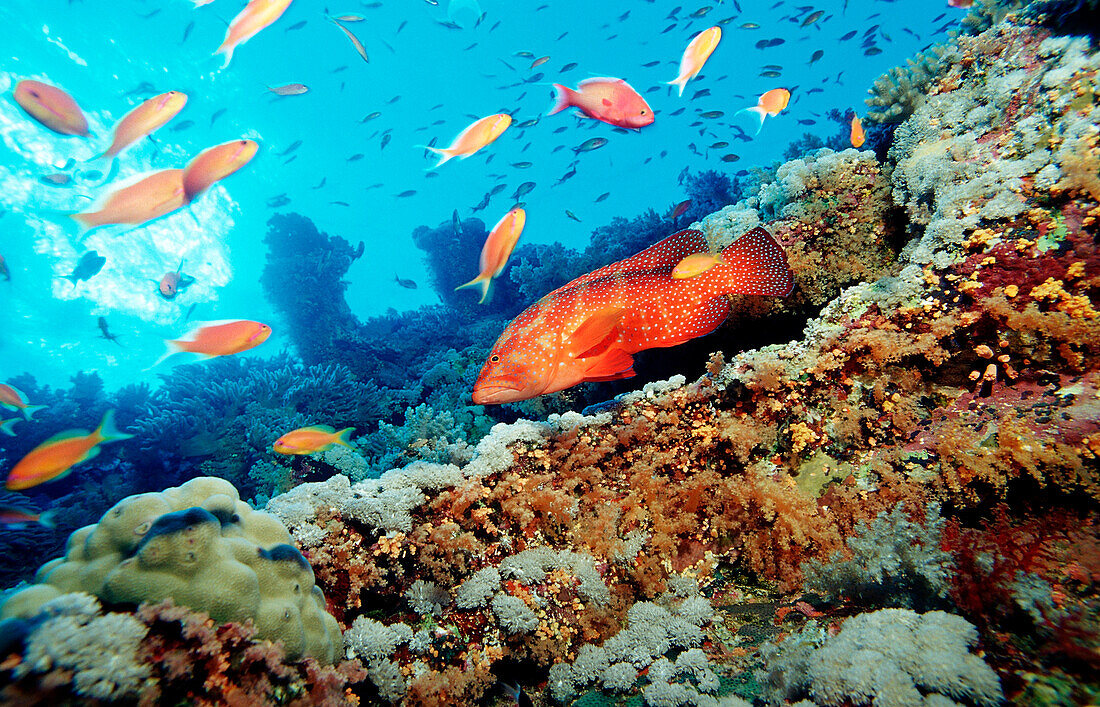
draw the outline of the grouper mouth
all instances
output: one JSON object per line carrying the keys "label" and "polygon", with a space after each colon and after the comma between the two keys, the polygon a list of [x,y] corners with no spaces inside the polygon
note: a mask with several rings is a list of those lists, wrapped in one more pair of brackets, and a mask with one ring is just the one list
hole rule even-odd
{"label": "grouper mouth", "polygon": [[504,385],[483,385],[476,386],[472,393],[472,399],[474,404],[481,405],[500,404],[518,401],[524,399],[522,392],[515,388]]}

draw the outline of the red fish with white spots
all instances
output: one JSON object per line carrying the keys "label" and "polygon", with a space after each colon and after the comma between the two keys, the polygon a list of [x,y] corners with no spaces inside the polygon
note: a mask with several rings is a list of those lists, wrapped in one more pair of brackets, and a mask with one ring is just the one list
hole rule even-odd
{"label": "red fish with white spots", "polygon": [[674,346],[714,331],[729,314],[728,294],[787,296],[794,284],[784,251],[767,231],[759,227],[743,235],[724,250],[712,266],[690,278],[673,279],[673,271],[687,256],[709,251],[703,234],[694,230],[681,231],[627,259],[591,272],[546,295],[511,322],[497,341],[473,388],[474,404],[496,404],[514,402],[569,388],[582,382],[612,380],[634,376],[632,354],[648,348]]}
{"label": "red fish with white spots", "polygon": [[639,128],[647,126],[655,122],[653,112],[642,96],[623,79],[615,78],[592,78],[580,82],[576,90],[555,83],[553,85],[557,92],[556,102],[549,114],[555,114],[571,106],[575,107],[589,117],[623,128]]}

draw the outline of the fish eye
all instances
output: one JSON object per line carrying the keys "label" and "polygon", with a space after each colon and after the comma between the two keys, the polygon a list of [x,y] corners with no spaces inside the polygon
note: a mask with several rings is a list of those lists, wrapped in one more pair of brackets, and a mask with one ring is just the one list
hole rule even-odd
{"label": "fish eye", "polygon": [[641,110],[641,115],[645,115],[646,114],[646,110],[644,109]]}
{"label": "fish eye", "polygon": [[500,358],[499,355],[495,355],[491,356],[490,361],[494,363],[499,362]]}

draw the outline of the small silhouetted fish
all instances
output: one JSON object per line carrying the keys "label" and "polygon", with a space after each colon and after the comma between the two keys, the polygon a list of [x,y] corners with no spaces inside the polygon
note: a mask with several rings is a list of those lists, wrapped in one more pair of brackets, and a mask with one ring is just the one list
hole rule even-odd
{"label": "small silhouetted fish", "polygon": [[413,196],[417,194],[417,190],[407,190],[402,192],[395,195],[396,198],[405,198]]}
{"label": "small silhouetted fish", "polygon": [[656,66],[660,64],[660,61],[654,60],[656,61],[651,61],[644,64],[642,66],[646,68],[650,68]]}
{"label": "small silhouetted fish", "polygon": [[330,203],[330,204],[344,207],[348,207],[351,205],[347,202],[336,200],[328,202]]}
{"label": "small silhouetted fish", "polygon": [[839,41],[846,41],[852,38],[857,34],[857,30],[853,30],[846,33],[839,38]]}
{"label": "small silhouetted fish", "polygon": [[533,127],[538,124],[540,118],[536,117],[536,118],[526,120],[516,124],[515,127],[518,129],[524,129],[528,128]]}
{"label": "small silhouetted fish", "polygon": [[681,107],[669,114],[672,116],[677,116],[682,114],[685,110],[685,108]]}
{"label": "small silhouetted fish", "polygon": [[284,193],[271,198],[267,200],[267,206],[271,208],[277,208],[289,204],[291,199]]}
{"label": "small silhouetted fish", "polygon": [[708,149],[721,149],[727,147],[730,143],[723,141],[713,143]]}
{"label": "small silhouetted fish", "polygon": [[498,183],[492,187],[488,193],[491,196],[495,195],[506,189],[506,185],[502,183]]}
{"label": "small silhouetted fish", "polygon": [[110,332],[105,317],[99,316],[97,323],[101,333],[100,338],[112,341],[120,346],[122,345],[118,341],[118,336]]}
{"label": "small silhouetted fish", "polygon": [[308,86],[300,83],[292,83],[274,87],[268,86],[268,90],[280,96],[288,96],[305,94],[310,90]]}
{"label": "small silhouetted fish", "polygon": [[225,114],[227,109],[223,108],[214,112],[211,116],[210,125],[213,126],[214,122],[220,117]]}
{"label": "small silhouetted fish", "polygon": [[40,182],[53,186],[66,186],[70,184],[72,180],[71,175],[61,172],[40,176]]}
{"label": "small silhouetted fish", "polygon": [[188,129],[194,125],[194,121],[190,120],[185,120],[180,122],[173,125],[171,129],[172,132],[177,132]]}
{"label": "small silhouetted fish", "polygon": [[361,123],[365,123],[370,121],[381,116],[381,111],[376,111],[367,115],[362,119],[360,121]]}
{"label": "small silhouetted fish", "polygon": [[364,158],[364,154],[361,153],[357,153],[352,155],[347,158],[347,162],[355,162],[360,160]]}
{"label": "small silhouetted fish", "polygon": [[74,287],[81,281],[89,280],[101,271],[106,262],[106,258],[99,255],[97,251],[93,250],[89,250],[82,254],[80,259],[69,275],[63,277],[71,281]]}
{"label": "small silhouetted fish", "polygon": [[195,26],[195,23],[192,19],[185,28],[180,44],[185,43]]}
{"label": "small silhouetted fish", "polygon": [[521,183],[517,188],[511,198],[517,200],[529,193],[536,187],[536,183],[532,181]]}
{"label": "small silhouetted fish", "polygon": [[809,25],[814,23],[824,15],[824,10],[817,10],[806,17],[801,23],[801,27],[805,27]]}
{"label": "small silhouetted fish", "polygon": [[454,209],[452,215],[452,229],[457,238],[463,235],[461,220],[458,213],[457,209]]}
{"label": "small silhouetted fish", "polygon": [[290,31],[297,30],[303,28],[307,23],[306,19],[295,23],[287,27],[284,31]]}
{"label": "small silhouetted fish", "polygon": [[804,125],[812,125],[816,123],[816,121],[812,119],[798,119],[797,123]]}
{"label": "small silhouetted fish", "polygon": [[319,184],[318,184],[313,187],[312,188],[316,190],[324,187],[327,180],[327,177],[323,177]]}
{"label": "small silhouetted fish", "polygon": [[529,168],[533,166],[533,162],[528,162],[520,162],[512,163],[511,166],[518,169],[525,169]]}
{"label": "small silhouetted fish", "polygon": [[874,56],[882,53],[882,50],[880,48],[872,46],[864,51],[863,54],[866,56]]}
{"label": "small silhouetted fish", "polygon": [[577,147],[573,148],[573,152],[578,153],[590,151],[597,149],[607,144],[608,140],[606,138],[596,137],[587,140]]}
{"label": "small silhouetted fish", "polygon": [[359,22],[365,19],[363,16],[356,14],[346,14],[337,16],[333,18],[342,22]]}
{"label": "small silhouetted fish", "polygon": [[162,8],[157,8],[144,15],[137,15],[143,19],[148,19],[154,16],[160,12]]}
{"label": "small silhouetted fish", "polygon": [[595,199],[595,203],[597,203],[601,202],[605,200],[610,196],[610,192],[605,192],[600,195]]}
{"label": "small silhouetted fish", "polygon": [[396,95],[387,101],[387,105],[391,105],[397,102],[401,99],[401,95]]}
{"label": "small silhouetted fish", "polygon": [[714,119],[722,117],[725,113],[723,111],[715,110],[699,113],[699,117],[707,119]]}
{"label": "small silhouetted fish", "polygon": [[705,88],[697,90],[692,96],[690,100],[694,100],[698,98],[707,96],[711,95],[710,89]]}
{"label": "small silhouetted fish", "polygon": [[759,24],[752,22],[746,22],[741,25],[741,29],[757,29],[761,26]]}
{"label": "small silhouetted fish", "polygon": [[760,39],[755,44],[756,49],[763,49],[769,46],[769,40],[765,39]]}
{"label": "small silhouetted fish", "polygon": [[760,77],[773,78],[777,78],[781,76],[781,72],[776,71],[772,70],[767,70],[769,71],[764,71],[759,74]]}
{"label": "small silhouetted fish", "polygon": [[731,153],[721,156],[721,161],[729,163],[730,162],[734,162],[739,160],[740,158],[738,155]]}
{"label": "small silhouetted fish", "polygon": [[337,19],[330,16],[329,19],[338,27],[342,30],[357,52],[366,63],[369,63],[369,56],[364,46],[355,34],[351,30],[346,27]]}
{"label": "small silhouetted fish", "polygon": [[563,73],[571,70],[577,67],[579,65],[574,62],[570,62],[563,66],[559,71]]}
{"label": "small silhouetted fish", "polygon": [[814,51],[807,65],[811,65],[822,58],[824,54],[824,51],[819,49]]}
{"label": "small silhouetted fish", "polygon": [[285,150],[277,155],[281,157],[289,154],[297,149],[301,146],[302,142],[301,140],[296,140]]}
{"label": "small silhouetted fish", "polygon": [[691,13],[689,17],[695,18],[699,18],[704,16],[710,12],[714,7],[709,5],[700,8]]}
{"label": "small silhouetted fish", "polygon": [[387,133],[382,136],[380,144],[380,151],[384,150],[389,143],[392,139],[392,135],[389,133]]}
{"label": "small silhouetted fish", "polygon": [[401,287],[407,289],[417,289],[417,285],[416,282],[410,279],[405,279],[399,278],[395,273],[395,282]]}
{"label": "small silhouetted fish", "polygon": [[574,214],[569,210],[567,208],[565,211],[566,216],[571,219],[581,224],[581,220]]}

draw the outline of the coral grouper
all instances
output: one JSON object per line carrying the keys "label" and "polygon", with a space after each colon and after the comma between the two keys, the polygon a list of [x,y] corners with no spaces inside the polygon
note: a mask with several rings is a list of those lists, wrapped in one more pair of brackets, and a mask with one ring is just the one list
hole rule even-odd
{"label": "coral grouper", "polygon": [[684,229],[633,256],[588,273],[543,297],[510,323],[496,343],[473,389],[474,404],[495,404],[519,401],[568,388],[584,381],[604,381],[634,376],[632,354],[648,348],[674,346],[714,331],[729,314],[728,294],[787,296],[794,287],[784,251],[767,231],[757,226],[722,251],[721,262],[692,278],[672,278],[673,269],[686,257],[709,250],[702,232]]}

